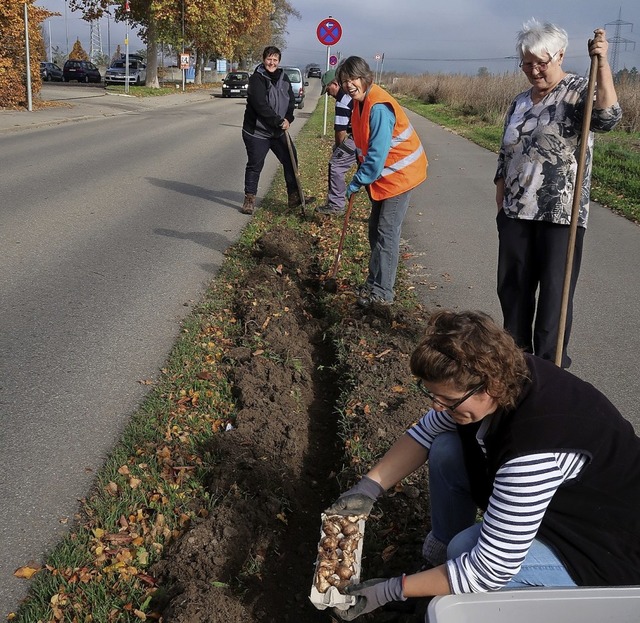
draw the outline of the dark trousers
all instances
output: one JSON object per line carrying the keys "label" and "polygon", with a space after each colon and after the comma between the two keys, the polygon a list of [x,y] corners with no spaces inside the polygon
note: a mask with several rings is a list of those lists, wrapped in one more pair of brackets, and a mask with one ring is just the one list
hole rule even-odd
{"label": "dark trousers", "polygon": [[[257,194],[259,179],[268,152],[272,151],[283,166],[287,191],[288,195],[298,190],[295,175],[284,133],[276,138],[259,138],[243,131],[242,134],[247,153],[248,160],[246,164],[244,190],[245,194]],[[297,164],[297,152],[292,142],[294,156]]]}
{"label": "dark trousers", "polygon": [[[517,344],[526,351],[548,360],[555,360],[570,227],[541,221],[533,221],[510,218],[501,209],[497,217],[499,244],[497,290],[504,318],[504,327],[514,338]],[[580,269],[585,229],[578,226],[577,230],[563,345],[562,368],[568,368],[572,362],[566,351],[572,326],[573,308],[573,297]]]}

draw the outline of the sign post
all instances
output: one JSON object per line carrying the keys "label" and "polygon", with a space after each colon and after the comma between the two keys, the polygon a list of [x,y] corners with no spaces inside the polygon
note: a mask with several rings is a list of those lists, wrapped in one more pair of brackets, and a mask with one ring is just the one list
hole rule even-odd
{"label": "sign post", "polygon": [[130,5],[129,0],[125,0],[126,25],[125,42],[125,86],[124,90],[125,94],[129,94],[129,23]]}
{"label": "sign post", "polygon": [[[335,65],[337,61],[336,56],[330,56],[330,46],[338,43],[342,35],[342,27],[338,21],[330,17],[321,21],[317,28],[316,34],[319,41],[327,47],[327,60],[325,66],[325,72],[331,66]],[[324,121],[323,119],[323,136],[326,135],[327,115],[328,95],[325,91]],[[334,58],[336,62],[331,62]]]}

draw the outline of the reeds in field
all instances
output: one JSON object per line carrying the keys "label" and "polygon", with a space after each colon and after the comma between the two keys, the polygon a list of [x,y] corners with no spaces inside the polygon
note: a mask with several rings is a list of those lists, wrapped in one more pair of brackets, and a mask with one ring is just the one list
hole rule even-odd
{"label": "reeds in field", "polygon": [[[476,116],[489,123],[501,123],[511,102],[516,95],[529,87],[529,83],[521,72],[511,72],[497,75],[487,74],[472,76],[460,74],[434,74],[385,76],[383,81],[392,93],[399,93],[412,96],[429,104],[444,104],[466,114]],[[615,86],[623,112],[623,119],[618,129],[631,133],[640,131],[640,79],[636,76],[628,76]]]}

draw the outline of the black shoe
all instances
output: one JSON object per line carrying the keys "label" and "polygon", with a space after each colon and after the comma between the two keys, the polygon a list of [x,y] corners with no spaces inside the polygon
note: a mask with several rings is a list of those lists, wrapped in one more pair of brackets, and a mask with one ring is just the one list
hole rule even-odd
{"label": "black shoe", "polygon": [[341,209],[335,208],[328,204],[326,205],[318,206],[314,211],[322,215],[331,216],[339,216],[344,215],[346,209]]}
{"label": "black shoe", "polygon": [[369,292],[368,296],[359,296],[357,300],[357,306],[364,308],[368,308],[372,306],[387,307],[391,306],[393,303],[393,301],[388,301],[384,299],[375,293]]}

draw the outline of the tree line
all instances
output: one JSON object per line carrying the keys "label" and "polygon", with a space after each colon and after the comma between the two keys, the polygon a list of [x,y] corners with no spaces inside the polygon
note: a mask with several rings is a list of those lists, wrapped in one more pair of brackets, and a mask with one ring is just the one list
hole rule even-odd
{"label": "tree line", "polygon": [[262,49],[268,44],[283,45],[287,22],[290,17],[300,18],[299,13],[285,0],[114,0],[70,0],[71,10],[79,10],[85,19],[89,21],[108,15],[119,21],[124,21],[139,29],[139,36],[147,46],[147,86],[158,89],[158,49],[161,44],[166,44],[178,52],[183,49],[195,58],[196,83],[201,83],[205,66],[211,59],[226,58],[241,66],[247,66],[260,56]]}
{"label": "tree line", "polygon": [[[288,19],[292,17],[300,19],[300,15],[287,0],[70,0],[68,8],[82,12],[83,19],[90,21],[106,16],[129,23],[130,28],[139,28],[139,36],[147,46],[147,86],[158,89],[158,51],[161,45],[167,46],[178,53],[184,49],[195,59],[196,83],[202,82],[205,67],[211,59],[226,58],[238,67],[247,68],[260,58],[262,50],[266,45],[272,44],[284,47]],[[59,15],[36,5],[36,0],[3,0],[0,4],[0,107],[9,108],[25,106],[27,102],[26,71],[27,67],[24,10],[26,3],[29,20],[29,58],[32,93],[39,93],[41,86],[39,63],[47,58],[40,24],[50,17]]]}

